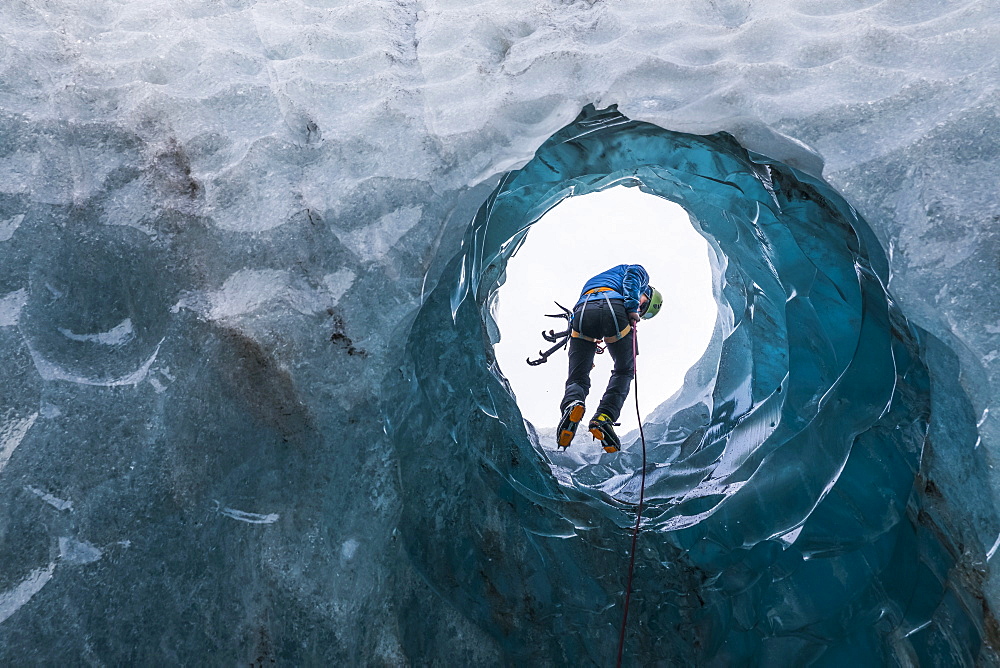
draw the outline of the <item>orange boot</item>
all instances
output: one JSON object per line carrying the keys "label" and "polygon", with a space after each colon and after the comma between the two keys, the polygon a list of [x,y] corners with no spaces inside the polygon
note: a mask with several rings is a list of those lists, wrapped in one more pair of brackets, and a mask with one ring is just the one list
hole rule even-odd
{"label": "orange boot", "polygon": [[563,412],[557,431],[557,442],[559,447],[564,448],[568,448],[575,434],[577,427],[583,416],[585,411],[585,404],[581,401],[572,401]]}
{"label": "orange boot", "polygon": [[589,426],[589,430],[593,437],[601,442],[602,446],[606,452],[611,453],[618,452],[621,448],[621,441],[612,427],[619,426],[605,413],[599,413],[591,419]]}

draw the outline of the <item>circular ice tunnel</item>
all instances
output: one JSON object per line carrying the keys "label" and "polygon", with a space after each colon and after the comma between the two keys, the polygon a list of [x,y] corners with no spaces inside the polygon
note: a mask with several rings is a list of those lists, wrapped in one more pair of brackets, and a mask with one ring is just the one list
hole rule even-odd
{"label": "circular ice tunnel", "polygon": [[[542,337],[542,330],[565,331],[567,320],[545,316],[574,305],[583,284],[595,274],[618,264],[641,264],[648,272],[651,284],[663,293],[663,309],[656,319],[642,325],[639,345],[642,373],[638,409],[645,418],[680,389],[687,371],[704,354],[713,332],[719,309],[718,299],[721,280],[717,262],[710,262],[710,246],[692,225],[686,211],[676,203],[641,192],[638,188],[616,187],[563,200],[532,225],[530,232],[508,261],[503,285],[495,292],[491,312],[502,337],[492,348],[501,372],[512,387],[521,412],[550,458],[555,454],[570,471],[585,462],[612,461],[583,429],[572,447],[556,454],[555,430],[567,375],[567,347],[557,348],[546,363],[529,367],[525,358],[553,345]],[[588,407],[595,409],[614,366],[609,354],[596,356]],[[633,392],[620,414],[618,432],[626,443],[638,438],[637,395]]]}
{"label": "circular ice tunnel", "polygon": [[983,644],[984,608],[972,585],[953,568],[962,549],[927,504],[919,468],[929,422],[930,388],[919,335],[887,295],[887,259],[867,225],[825,182],[743,148],[730,135],[692,136],[629,120],[615,110],[586,108],[574,122],[550,138],[523,169],[505,174],[470,226],[461,249],[416,315],[400,372],[386,384],[386,427],[396,447],[406,502],[400,525],[406,551],[434,589],[499,641],[509,662],[609,664],[615,650],[640,455],[635,449],[562,483],[555,479],[525,425],[491,354],[496,335],[487,304],[504,279],[505,263],[535,220],[565,197],[628,183],[683,205],[711,242],[719,264],[723,313],[708,351],[688,375],[684,389],[648,426],[647,506],[637,563],[626,655],[637,664],[704,665],[884,665],[891,662],[973,663]]}

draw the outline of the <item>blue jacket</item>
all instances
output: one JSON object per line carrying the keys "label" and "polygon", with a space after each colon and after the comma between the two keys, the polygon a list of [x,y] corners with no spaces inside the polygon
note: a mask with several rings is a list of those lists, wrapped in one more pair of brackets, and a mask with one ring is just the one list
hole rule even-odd
{"label": "blue jacket", "polygon": [[[648,293],[649,277],[643,266],[637,264],[633,265],[621,264],[591,278],[584,286],[579,299],[577,305],[589,299],[598,298],[622,298],[627,312],[638,312],[640,294]],[[599,287],[610,288],[610,291],[603,291],[589,295],[585,294],[591,290]]]}

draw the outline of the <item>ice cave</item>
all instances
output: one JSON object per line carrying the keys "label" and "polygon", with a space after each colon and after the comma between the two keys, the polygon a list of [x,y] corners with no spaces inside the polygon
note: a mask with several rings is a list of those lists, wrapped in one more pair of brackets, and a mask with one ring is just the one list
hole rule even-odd
{"label": "ice cave", "polygon": [[[0,5],[0,658],[3,665],[615,665],[640,487],[644,498],[622,657],[626,666],[998,666],[1000,587],[991,562],[1000,545],[996,470],[1000,349],[998,7],[978,0],[752,0],[610,1],[158,0],[131,3],[12,0]],[[677,391],[643,419],[645,466],[634,434],[619,453],[574,458],[558,452],[523,414],[496,351],[502,336],[495,309],[511,260],[545,214],[567,201],[624,187],[682,206],[707,244],[717,313],[708,343]]]}
{"label": "ice cave", "polygon": [[[663,285],[662,306],[654,325],[643,330],[642,366],[651,372],[644,374],[638,409],[632,393],[619,421],[622,436],[638,429],[639,415],[646,417],[682,387],[685,374],[706,351],[718,318],[717,284],[722,278],[710,259],[714,251],[692,224],[689,215],[679,204],[642,192],[639,188],[619,185],[599,191],[565,198],[535,221],[507,262],[502,283],[489,307],[495,326],[493,353],[500,371],[508,383],[524,420],[531,422],[541,440],[549,439],[547,449],[554,449],[556,424],[560,418],[559,406],[567,378],[568,344],[555,349],[541,363],[529,364],[526,355],[535,343],[533,358],[537,359],[556,342],[544,337],[567,330],[564,307],[572,306],[598,265],[606,268],[622,264],[639,264],[647,271],[652,285]],[[592,378],[595,403],[599,399],[615,365],[606,350],[595,356]],[[573,448],[564,454],[586,456],[598,454],[587,448]]]}

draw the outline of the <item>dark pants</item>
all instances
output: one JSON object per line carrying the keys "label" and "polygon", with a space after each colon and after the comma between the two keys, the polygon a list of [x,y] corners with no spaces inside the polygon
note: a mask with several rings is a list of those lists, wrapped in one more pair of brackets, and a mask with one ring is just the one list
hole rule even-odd
{"label": "dark pants", "polygon": [[[623,300],[595,297],[574,309],[573,329],[591,338],[616,337],[629,322]],[[631,330],[625,337],[613,343],[607,344],[607,349],[614,362],[614,369],[606,389],[596,413],[606,413],[613,421],[617,421],[628,394],[634,374],[633,339],[634,334]],[[578,338],[572,338],[569,345],[569,372],[564,396],[560,406],[561,411],[572,401],[585,401],[591,386],[590,376],[597,347],[597,343]]]}

